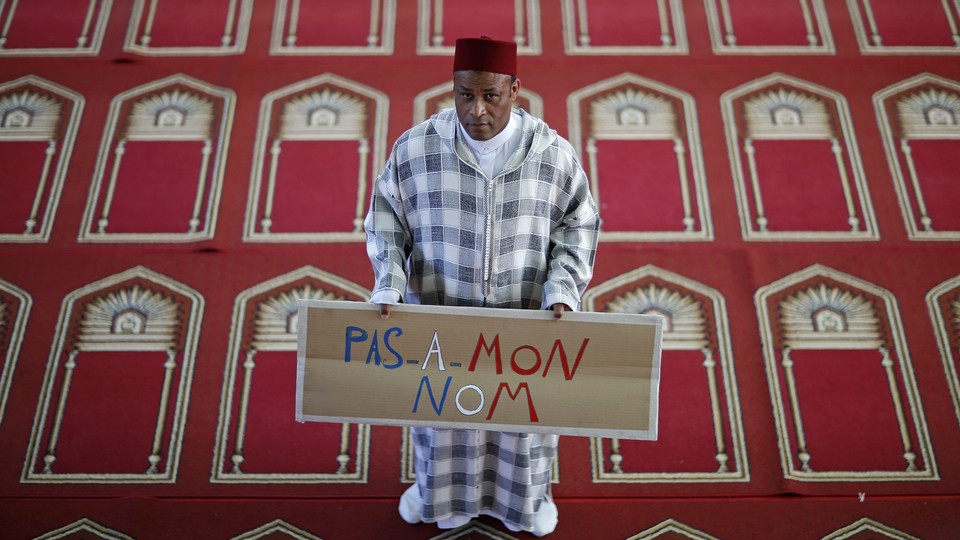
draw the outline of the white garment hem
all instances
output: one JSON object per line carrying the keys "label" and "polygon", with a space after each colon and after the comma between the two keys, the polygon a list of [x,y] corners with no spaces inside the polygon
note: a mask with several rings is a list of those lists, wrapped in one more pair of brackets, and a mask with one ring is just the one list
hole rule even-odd
{"label": "white garment hem", "polygon": [[416,524],[422,521],[422,515],[423,503],[420,495],[418,486],[414,484],[407,489],[401,496],[398,509],[401,516],[408,524]]}
{"label": "white garment hem", "polygon": [[[521,528],[507,521],[500,515],[488,509],[483,509],[482,514],[493,517],[501,521],[505,527],[514,532],[525,530],[538,537],[546,536],[554,531],[558,523],[558,510],[550,495],[545,495],[541,502],[539,510],[533,515],[532,525],[530,529]],[[422,514],[423,504],[418,487],[415,483],[407,489],[400,498],[399,512],[404,521],[410,524],[416,524],[422,521],[424,522]],[[433,521],[440,529],[454,529],[465,525],[478,515],[455,513],[448,517]]]}

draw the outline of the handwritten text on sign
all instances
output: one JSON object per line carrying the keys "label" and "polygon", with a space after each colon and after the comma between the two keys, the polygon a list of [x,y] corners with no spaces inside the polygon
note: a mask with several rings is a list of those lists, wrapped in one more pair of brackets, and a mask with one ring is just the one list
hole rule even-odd
{"label": "handwritten text on sign", "polygon": [[312,421],[352,421],[378,424],[458,427],[651,439],[656,438],[661,325],[658,317],[628,314],[566,313],[562,321],[552,321],[552,312],[537,311],[402,305],[394,308],[388,321],[380,319],[377,305],[353,302],[301,301],[299,314],[298,419]]}

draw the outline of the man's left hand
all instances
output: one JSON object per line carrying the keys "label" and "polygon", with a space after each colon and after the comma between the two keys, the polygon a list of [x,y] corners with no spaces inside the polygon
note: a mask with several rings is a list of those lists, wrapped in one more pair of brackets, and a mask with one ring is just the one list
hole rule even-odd
{"label": "man's left hand", "polygon": [[559,320],[562,318],[564,311],[572,311],[572,309],[566,305],[562,303],[552,304],[552,308],[554,312],[554,320]]}

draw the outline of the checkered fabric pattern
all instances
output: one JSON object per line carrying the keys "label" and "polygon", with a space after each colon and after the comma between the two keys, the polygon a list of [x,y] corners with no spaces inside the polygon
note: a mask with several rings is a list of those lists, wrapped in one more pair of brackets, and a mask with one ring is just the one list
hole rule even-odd
{"label": "checkered fabric pattern", "polygon": [[498,518],[505,523],[519,529],[530,530],[533,526],[534,515],[539,509],[545,495],[549,493],[551,469],[556,452],[559,436],[553,435],[491,432],[472,430],[413,428],[417,482],[424,504],[422,512],[423,521],[432,522],[450,518],[457,514],[475,516],[485,513]]}
{"label": "checkered fabric pattern", "polygon": [[374,293],[394,290],[406,303],[538,309],[560,302],[579,309],[580,296],[591,278],[600,223],[597,209],[590,194],[587,178],[570,144],[540,120],[521,110],[522,142],[497,179],[486,179],[470,149],[456,136],[458,120],[454,109],[445,110],[403,134],[398,140],[383,171],[376,180],[365,225],[368,249],[376,277]]}
{"label": "checkered fabric pattern", "polygon": [[[398,140],[382,173],[378,176],[366,221],[367,247],[376,275],[375,295],[391,292],[408,303],[538,309],[560,302],[579,310],[580,298],[592,275],[600,224],[597,208],[590,194],[588,182],[571,145],[540,120],[521,110],[522,143],[495,179],[487,179],[469,148],[458,138],[456,110],[448,109],[406,132]],[[414,428],[417,482],[423,502],[422,521],[433,522],[461,515],[491,514],[516,528],[530,530],[544,496],[549,493],[550,472],[558,441],[557,435]]]}

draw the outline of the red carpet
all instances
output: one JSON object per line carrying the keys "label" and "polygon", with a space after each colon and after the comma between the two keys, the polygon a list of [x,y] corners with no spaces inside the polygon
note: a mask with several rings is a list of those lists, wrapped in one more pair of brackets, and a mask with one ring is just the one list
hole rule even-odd
{"label": "red carpet", "polygon": [[543,117],[578,149],[604,217],[604,231],[585,310],[662,314],[666,319],[658,442],[563,437],[553,481],[560,517],[556,539],[955,538],[960,527],[960,8],[955,2],[856,0],[643,0],[493,0],[480,4],[419,0],[355,2],[187,0],[65,2],[25,0],[0,6],[0,538],[252,539],[257,538],[526,538],[485,517],[455,532],[404,524],[395,510],[399,496],[412,480],[410,439],[403,428],[294,422],[296,298],[367,300],[372,277],[360,227],[372,181],[402,131],[448,103],[452,42],[466,33],[519,41],[521,106]]}

